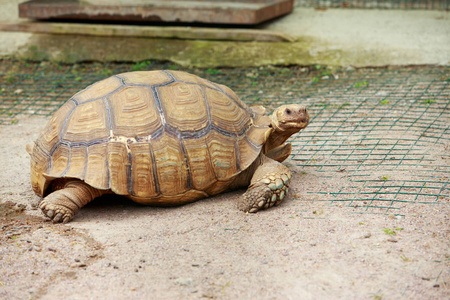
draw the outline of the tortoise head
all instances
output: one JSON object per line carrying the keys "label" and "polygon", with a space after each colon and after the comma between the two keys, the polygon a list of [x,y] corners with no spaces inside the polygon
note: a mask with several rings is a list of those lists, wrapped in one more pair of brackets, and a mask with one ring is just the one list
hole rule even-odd
{"label": "tortoise head", "polygon": [[275,134],[283,135],[283,136],[287,135],[288,137],[304,128],[308,125],[309,121],[309,115],[305,107],[301,105],[294,104],[290,104],[281,106],[274,111],[271,117],[271,125],[274,130]]}
{"label": "tortoise head", "polygon": [[290,143],[285,144],[286,140],[293,134],[298,132],[309,124],[309,115],[305,107],[297,104],[290,104],[281,106],[275,110],[270,118],[271,122],[270,126],[272,129],[266,141],[264,152],[267,156],[280,162],[287,158],[291,151],[291,147]]}

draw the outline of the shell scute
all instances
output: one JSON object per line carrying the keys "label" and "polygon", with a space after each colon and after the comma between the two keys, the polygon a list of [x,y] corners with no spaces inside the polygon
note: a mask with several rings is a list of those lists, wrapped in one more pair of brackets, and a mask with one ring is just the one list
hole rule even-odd
{"label": "shell scute", "polygon": [[65,177],[77,178],[83,180],[84,180],[87,164],[87,160],[88,156],[86,147],[81,145],[79,146],[70,148],[70,163],[68,167],[68,169],[65,174]]}
{"label": "shell scute", "polygon": [[214,169],[215,175],[218,180],[225,180],[229,179],[234,175],[241,171],[238,165],[237,159],[236,146],[235,144],[236,142],[234,138],[221,135],[217,132],[211,131],[207,138],[207,143],[209,151],[211,163]]}
{"label": "shell scute", "polygon": [[123,73],[116,76],[119,78],[121,78],[126,85],[134,85],[153,86],[164,85],[169,83],[173,81],[169,74],[163,71],[155,71],[151,72],[145,71],[137,71],[133,72]]}
{"label": "shell scute", "polygon": [[83,90],[79,92],[72,97],[76,102],[80,104],[97,99],[102,98],[112,93],[117,90],[123,86],[122,80],[115,76],[113,76],[95,83],[89,86]]}
{"label": "shell scute", "polygon": [[207,144],[206,138],[204,137],[197,139],[188,139],[183,141],[187,156],[190,170],[191,174],[192,182],[193,187],[197,190],[204,190],[216,181],[216,176],[209,155],[209,150]]}
{"label": "shell scute", "polygon": [[180,131],[197,131],[209,126],[208,113],[202,88],[198,85],[191,85],[178,82],[172,84],[160,87],[157,89],[162,108],[165,114],[167,123]]}
{"label": "shell scute", "polygon": [[72,114],[67,117],[67,125],[62,135],[62,139],[71,143],[86,143],[95,140],[107,139],[110,135],[110,125],[106,107],[104,101],[100,100],[94,101],[79,105],[73,110]]}
{"label": "shell scute", "polygon": [[145,142],[139,142],[137,143],[131,143],[129,146],[131,153],[131,168],[132,190],[132,194],[137,197],[146,198],[152,198],[157,196],[157,194],[154,177],[154,169],[151,148],[149,143]]}
{"label": "shell scute", "polygon": [[107,156],[107,143],[101,143],[97,144],[90,145],[87,149],[88,156],[87,159],[86,171],[84,180],[94,187],[100,189],[109,189],[109,168],[106,160]]}
{"label": "shell scute", "polygon": [[51,157],[51,168],[48,173],[55,177],[61,177],[64,173],[69,165],[70,161],[70,148],[68,145],[64,144],[58,144],[60,145],[56,148]]}
{"label": "shell scute", "polygon": [[59,142],[61,137],[60,134],[63,127],[68,114],[75,108],[75,104],[73,101],[69,101],[59,108],[59,109],[52,117],[45,127],[38,140],[41,148],[48,153],[52,150],[55,145]]}
{"label": "shell scute", "polygon": [[157,173],[157,177],[160,193],[168,196],[179,195],[187,191],[190,180],[183,150],[178,139],[166,134],[157,140],[152,142],[153,153],[155,158],[155,162]]}
{"label": "shell scute", "polygon": [[126,142],[120,141],[110,141],[108,144],[108,149],[107,153],[109,174],[109,184],[112,190],[117,194],[121,195],[125,195],[129,194],[129,177],[130,165],[128,153],[127,146]]}
{"label": "shell scute", "polygon": [[168,73],[178,81],[185,83],[195,84],[198,85],[208,87],[213,89],[217,89],[217,86],[211,82],[195,75],[190,74],[185,72],[177,71],[168,71]]}
{"label": "shell scute", "polygon": [[206,89],[206,96],[209,102],[210,106],[211,120],[215,127],[222,129],[229,132],[236,133],[240,133],[245,127],[249,125],[250,121],[250,112],[240,107],[237,102],[233,101],[226,95],[219,91],[210,89]]}
{"label": "shell scute", "polygon": [[114,135],[130,137],[150,135],[161,127],[162,123],[153,92],[151,88],[147,87],[126,87],[109,97],[109,112],[111,120],[111,125]]}

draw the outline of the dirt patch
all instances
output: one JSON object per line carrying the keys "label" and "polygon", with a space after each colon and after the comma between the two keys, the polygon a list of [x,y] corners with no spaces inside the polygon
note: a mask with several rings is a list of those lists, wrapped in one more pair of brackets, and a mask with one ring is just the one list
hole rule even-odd
{"label": "dirt patch", "polygon": [[9,201],[4,202],[6,203],[0,203],[0,218],[17,216],[18,215],[23,214],[23,213],[25,210],[26,206],[22,204],[17,204],[13,202]]}

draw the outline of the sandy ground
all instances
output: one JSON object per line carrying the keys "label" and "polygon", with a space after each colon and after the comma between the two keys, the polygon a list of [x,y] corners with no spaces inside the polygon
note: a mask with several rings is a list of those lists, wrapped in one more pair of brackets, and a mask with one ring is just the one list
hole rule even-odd
{"label": "sandy ground", "polygon": [[[232,192],[177,208],[157,208],[140,206],[122,198],[109,196],[95,201],[81,210],[74,220],[67,225],[49,223],[31,204],[35,199],[29,183],[29,159],[24,147],[34,139],[47,120],[37,117],[20,118],[17,124],[0,127],[0,161],[2,168],[0,175],[0,299],[197,299],[204,298],[227,299],[444,299],[450,297],[449,209],[445,203],[421,204],[406,203],[402,208],[405,217],[375,214],[355,214],[350,207],[330,206],[327,202],[313,201],[306,196],[298,200],[292,199],[294,194],[302,194],[312,186],[323,183],[324,177],[292,168],[294,173],[290,196],[279,207],[254,214],[245,214],[236,209],[236,199],[243,191]],[[339,184],[339,178],[333,178],[333,182]]]}

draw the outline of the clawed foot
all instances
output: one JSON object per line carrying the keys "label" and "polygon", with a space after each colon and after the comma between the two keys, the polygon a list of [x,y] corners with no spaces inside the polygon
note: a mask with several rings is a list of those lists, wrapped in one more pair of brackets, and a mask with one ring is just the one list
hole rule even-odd
{"label": "clawed foot", "polygon": [[51,219],[53,223],[60,223],[58,222],[66,223],[73,219],[74,215],[75,215],[74,212],[66,207],[59,205],[57,205],[50,203],[44,199],[40,204],[39,207],[42,211],[44,215]]}
{"label": "clawed foot", "polygon": [[251,185],[246,192],[242,197],[238,205],[238,208],[243,211],[246,212],[254,213],[260,210],[269,208],[270,207],[278,205],[284,198],[287,192],[290,178],[286,175],[284,175],[280,178],[276,177],[269,173],[268,176],[262,179],[256,183]]}
{"label": "clawed foot", "polygon": [[243,194],[238,204],[238,208],[243,211],[246,212],[254,213],[266,206],[268,208],[271,202],[271,190],[264,184],[259,184],[256,186],[252,186],[248,189],[246,193]]}

